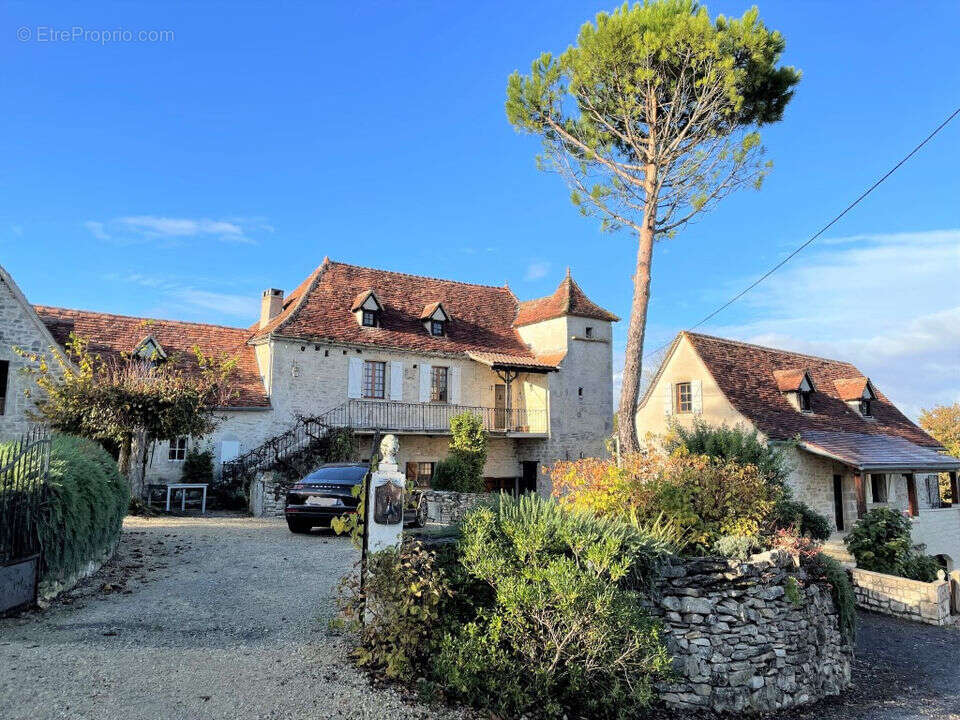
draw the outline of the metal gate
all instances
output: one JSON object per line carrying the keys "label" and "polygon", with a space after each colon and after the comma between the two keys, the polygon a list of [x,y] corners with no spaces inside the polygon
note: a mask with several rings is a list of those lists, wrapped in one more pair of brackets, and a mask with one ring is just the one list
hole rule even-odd
{"label": "metal gate", "polygon": [[46,487],[50,453],[50,436],[47,427],[38,426],[13,442],[0,446],[0,613],[35,603],[41,551],[38,523]]}

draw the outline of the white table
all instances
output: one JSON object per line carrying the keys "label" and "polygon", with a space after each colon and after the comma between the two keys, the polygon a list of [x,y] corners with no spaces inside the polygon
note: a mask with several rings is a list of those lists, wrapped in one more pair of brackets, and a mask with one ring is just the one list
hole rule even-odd
{"label": "white table", "polygon": [[182,490],[181,499],[181,512],[185,512],[185,507],[186,491],[190,489],[202,489],[202,501],[201,514],[205,514],[205,510],[208,484],[204,483],[174,483],[166,485],[166,511],[170,512],[171,491],[178,489]]}

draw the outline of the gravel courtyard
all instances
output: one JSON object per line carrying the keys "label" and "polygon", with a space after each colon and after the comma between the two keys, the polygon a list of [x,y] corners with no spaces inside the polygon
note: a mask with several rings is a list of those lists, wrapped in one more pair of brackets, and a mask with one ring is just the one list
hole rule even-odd
{"label": "gravel courtyard", "polygon": [[[282,521],[234,517],[186,518],[128,518],[118,554],[107,568],[46,610],[0,621],[0,716],[3,720],[229,718],[354,718],[361,720],[412,718],[467,718],[467,714],[410,704],[393,690],[375,689],[344,659],[344,643],[328,632],[336,584],[357,555],[348,540],[315,532],[308,536],[290,535]],[[858,683],[845,697],[783,716],[796,720],[895,720],[960,718],[960,632],[917,625],[873,615],[862,615],[854,675]]]}
{"label": "gravel courtyard", "polygon": [[290,534],[283,521],[245,518],[128,518],[117,557],[105,570],[44,612],[0,620],[0,719],[15,720],[58,718],[82,719],[279,718],[458,718],[456,712],[437,712],[406,704],[394,691],[371,689],[365,679],[344,661],[342,643],[327,631],[337,582],[357,556],[348,539],[313,532],[307,536]]}

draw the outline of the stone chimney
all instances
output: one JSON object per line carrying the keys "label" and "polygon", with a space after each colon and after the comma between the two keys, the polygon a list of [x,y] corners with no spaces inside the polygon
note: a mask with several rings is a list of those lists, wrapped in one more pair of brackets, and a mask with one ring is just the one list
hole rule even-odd
{"label": "stone chimney", "polygon": [[283,290],[272,288],[264,291],[262,295],[259,326],[262,330],[274,318],[281,312],[283,305]]}

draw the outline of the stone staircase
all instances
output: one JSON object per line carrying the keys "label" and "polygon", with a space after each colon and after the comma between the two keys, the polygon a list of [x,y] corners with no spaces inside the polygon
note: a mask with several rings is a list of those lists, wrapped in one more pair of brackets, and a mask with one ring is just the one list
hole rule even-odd
{"label": "stone staircase", "polygon": [[856,568],[856,560],[846,547],[843,541],[843,535],[835,532],[828,540],[824,542],[821,549],[823,553],[835,559],[843,565],[852,568]]}

